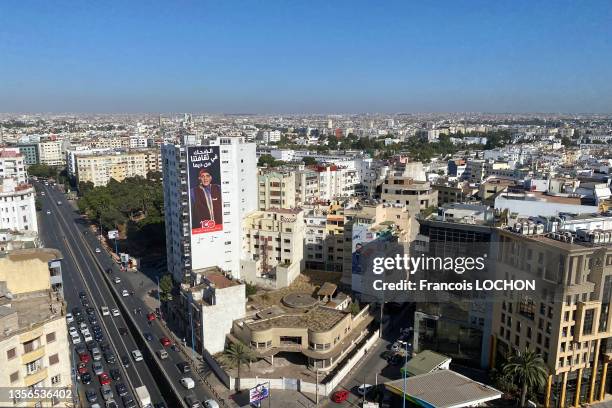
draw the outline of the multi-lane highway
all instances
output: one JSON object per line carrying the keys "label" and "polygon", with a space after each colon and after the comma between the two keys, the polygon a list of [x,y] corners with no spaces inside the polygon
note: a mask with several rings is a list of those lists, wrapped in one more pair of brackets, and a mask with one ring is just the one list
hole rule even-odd
{"label": "multi-lane highway", "polygon": [[[90,302],[99,314],[101,305],[122,310],[122,317],[99,317],[108,333],[108,343],[112,342],[118,355],[128,354],[140,344],[149,365],[154,364],[162,369],[152,374],[144,362],[134,363],[133,359],[125,377],[136,387],[142,384],[146,385],[154,402],[163,401],[163,396],[179,395],[184,405],[184,397],[189,395],[200,401],[205,401],[211,398],[210,390],[196,378],[193,372],[182,372],[181,368],[186,358],[172,347],[162,345],[162,339],[169,336],[157,319],[150,321],[146,316],[153,311],[143,300],[148,296],[140,283],[145,279],[149,279],[143,273],[122,272],[117,264],[99,243],[98,238],[66,199],[63,193],[52,187],[39,184],[38,188],[45,193],[41,215],[41,235],[46,246],[58,248],[64,255],[63,269],[64,285],[69,308],[82,305],[78,296],[79,291],[84,290],[90,295]],[[183,377],[192,377],[195,381],[195,388],[187,390],[180,382]],[[159,358],[159,350],[166,350],[168,357],[163,359]],[[124,290],[134,295],[122,296]],[[120,283],[114,283],[116,276],[120,279]],[[125,330],[119,328],[127,328],[127,334],[121,335]],[[180,403],[176,399],[171,406]],[[99,254],[95,248],[100,248]]]}

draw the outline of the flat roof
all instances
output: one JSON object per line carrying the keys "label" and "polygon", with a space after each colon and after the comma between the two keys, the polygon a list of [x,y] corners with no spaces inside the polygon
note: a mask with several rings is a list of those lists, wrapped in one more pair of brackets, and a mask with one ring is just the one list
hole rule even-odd
{"label": "flat roof", "polygon": [[314,332],[321,332],[330,330],[350,313],[322,306],[317,306],[304,313],[290,313],[265,319],[257,320],[245,323],[252,331],[261,331],[273,328],[305,328]]}
{"label": "flat roof", "polygon": [[445,363],[450,361],[451,358],[429,350],[424,350],[409,360],[403,369],[406,370],[409,376],[414,376],[429,373],[438,368]]}
{"label": "flat roof", "polygon": [[[501,398],[502,392],[489,386],[482,384],[451,370],[440,370],[430,373],[409,377],[406,381],[406,399],[421,407],[454,408],[468,407]],[[404,380],[400,379],[385,383],[387,389],[395,394],[402,396]]]}

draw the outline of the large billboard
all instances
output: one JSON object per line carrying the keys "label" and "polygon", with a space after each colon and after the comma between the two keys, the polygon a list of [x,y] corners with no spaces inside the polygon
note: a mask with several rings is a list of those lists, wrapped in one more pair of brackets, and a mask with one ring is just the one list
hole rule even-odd
{"label": "large billboard", "polygon": [[223,206],[221,188],[221,176],[219,146],[197,146],[195,147],[188,147],[187,151],[188,157],[187,165],[188,169],[188,179],[190,194],[190,208],[191,230],[192,235],[214,232],[223,230]]}

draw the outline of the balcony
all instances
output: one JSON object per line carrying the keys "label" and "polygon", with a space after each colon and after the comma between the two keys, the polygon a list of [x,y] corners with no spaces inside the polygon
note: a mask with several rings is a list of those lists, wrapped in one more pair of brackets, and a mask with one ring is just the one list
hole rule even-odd
{"label": "balcony", "polygon": [[28,375],[24,378],[24,385],[25,387],[29,387],[40,382],[41,381],[47,378],[48,375],[47,368],[41,368],[36,372],[32,374]]}
{"label": "balcony", "polygon": [[40,347],[34,350],[24,354],[21,356],[22,364],[26,364],[32,362],[41,358],[45,355],[45,346],[40,346]]}
{"label": "balcony", "polygon": [[43,333],[43,328],[39,327],[28,332],[24,333],[20,336],[20,343],[26,343],[37,338],[41,337]]}

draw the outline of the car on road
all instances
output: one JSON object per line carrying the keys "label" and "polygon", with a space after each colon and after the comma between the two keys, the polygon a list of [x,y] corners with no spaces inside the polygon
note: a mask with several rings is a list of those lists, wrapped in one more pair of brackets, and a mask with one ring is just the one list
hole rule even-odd
{"label": "car on road", "polygon": [[79,324],[79,329],[81,332],[82,333],[87,330],[88,330],[88,326],[85,322]]}
{"label": "car on road", "polygon": [[95,316],[95,309],[91,307],[87,307],[86,310],[87,315],[91,316]]}
{"label": "car on road", "polygon": [[79,374],[83,374],[87,372],[88,372],[87,365],[86,363],[79,363],[77,367],[78,372]]}
{"label": "car on road", "polygon": [[95,249],[95,253],[101,253],[101,252],[100,248],[96,247]]}
{"label": "car on road", "polygon": [[128,394],[121,397],[123,404],[124,408],[132,408],[136,407],[136,405],[133,398]]}
{"label": "car on road", "polygon": [[349,393],[347,390],[341,390],[337,391],[332,395],[331,400],[336,403],[340,403],[345,401],[348,399]]}
{"label": "car on road", "polygon": [[105,352],[104,354],[104,358],[107,364],[111,364],[111,365],[116,363],[116,359],[114,354],[111,352]]}
{"label": "car on road", "polygon": [[122,295],[123,297],[127,297],[129,296],[129,292],[125,289],[122,290]]}
{"label": "car on road", "polygon": [[191,389],[194,388],[195,384],[195,383],[193,379],[189,377],[184,377],[180,379],[180,383],[187,389]]}
{"label": "car on road", "polygon": [[374,386],[366,383],[367,384],[362,384],[358,387],[357,388],[357,393],[362,396],[365,395],[366,395],[371,391],[373,390]]}
{"label": "car on road", "polygon": [[70,336],[74,336],[79,334],[77,329],[75,328],[77,327],[71,326],[70,326],[68,330],[70,335]]}
{"label": "car on road", "polygon": [[161,360],[168,358],[168,354],[166,350],[164,349],[159,349],[157,353],[160,359],[163,359]]}
{"label": "car on road", "polygon": [[74,321],[74,317],[72,313],[67,313],[66,315],[66,319],[67,323],[72,323]]}
{"label": "car on road", "polygon": [[173,343],[165,336],[160,339],[160,343],[165,347],[168,347]]}
{"label": "car on road", "polygon": [[101,360],[102,356],[100,350],[96,347],[91,350],[92,357],[94,361],[98,361]]}
{"label": "car on road", "polygon": [[72,310],[72,314],[76,317],[81,316],[81,309],[77,307],[74,307]]}
{"label": "car on road", "polygon": [[89,372],[86,372],[82,374],[80,378],[81,378],[81,380],[82,384],[90,384],[92,380],[92,376],[91,375]]}
{"label": "car on road", "polygon": [[101,306],[101,312],[103,316],[107,316],[110,315],[109,308],[106,306]]}
{"label": "car on road", "polygon": [[152,341],[153,339],[153,335],[152,337],[151,333],[145,332],[143,335],[147,341]]}
{"label": "car on road", "polygon": [[183,362],[179,362],[177,365],[178,368],[181,373],[185,374],[191,371],[191,367],[190,366],[186,361],[181,361]]}
{"label": "car on road", "polygon": [[128,331],[125,327],[119,327],[118,329],[120,334],[123,336],[127,335]]}
{"label": "car on road", "polygon": [[398,340],[392,345],[391,350],[391,351],[396,352],[403,350],[404,350],[407,348],[408,344],[407,342],[401,340]]}
{"label": "car on road", "polygon": [[87,297],[86,293],[84,291],[80,291],[79,294],[79,298],[82,299]]}
{"label": "car on road", "polygon": [[98,379],[101,385],[106,385],[110,384],[111,380],[107,373],[102,372],[102,373],[98,375]]}
{"label": "car on road", "polygon": [[204,408],[220,408],[220,405],[214,400],[211,399],[204,401]]}
{"label": "car on road", "polygon": [[111,313],[112,313],[113,318],[114,317],[116,317],[120,316],[120,313],[118,309],[117,308],[113,308]]}
{"label": "car on road", "polygon": [[79,354],[79,361],[85,363],[87,363],[91,361],[91,356],[87,353],[86,352],[84,353]]}
{"label": "car on road", "polygon": [[121,380],[121,372],[117,369],[114,368],[109,371],[109,374],[114,381],[118,381]]}
{"label": "car on road", "polygon": [[50,215],[51,213],[50,209],[49,211],[48,209],[46,212],[47,215]]}
{"label": "car on road", "polygon": [[137,349],[132,351],[132,356],[133,358],[136,362],[144,360],[142,354],[140,350]]}
{"label": "car on road", "polygon": [[113,398],[114,397],[113,392],[109,384],[107,383],[108,384],[103,384],[100,389],[102,396],[105,401],[107,401]]}
{"label": "car on road", "polygon": [[85,394],[88,402],[93,403],[97,401],[97,393],[93,390],[86,390]]}
{"label": "car on road", "polygon": [[99,343],[104,341],[104,337],[102,333],[101,332],[98,332],[94,333],[94,340]]}
{"label": "car on road", "polygon": [[95,325],[99,323],[98,322],[96,316],[89,316],[89,318],[88,319],[91,325]]}
{"label": "car on road", "polygon": [[81,300],[82,306],[84,307],[88,307],[90,306],[89,302],[87,298],[85,298]]}
{"label": "car on road", "polygon": [[115,387],[118,395],[120,396],[124,396],[128,394],[128,391],[126,385],[122,383],[117,383]]}
{"label": "car on road", "polygon": [[120,277],[116,276],[115,276],[113,280],[115,284],[121,283],[121,281]]}
{"label": "car on road", "polygon": [[148,321],[152,321],[156,319],[156,315],[152,312],[148,314],[147,315],[147,319]]}
{"label": "car on road", "polygon": [[92,366],[92,367],[94,374],[99,375],[103,373],[104,371],[102,364],[99,362],[94,362]]}
{"label": "car on road", "polygon": [[184,400],[188,408],[201,408],[202,406],[200,402],[195,395],[191,394],[184,397]]}
{"label": "car on road", "polygon": [[83,337],[86,343],[87,342],[93,341],[93,337],[89,331],[90,330],[88,330],[83,333]]}
{"label": "car on road", "polygon": [[125,355],[120,356],[122,357],[120,358],[123,366],[124,367],[126,368],[130,366],[130,360],[128,356],[128,355],[123,354]]}
{"label": "car on road", "polygon": [[106,408],[118,408],[118,406],[116,402],[112,399],[107,401],[106,402]]}

